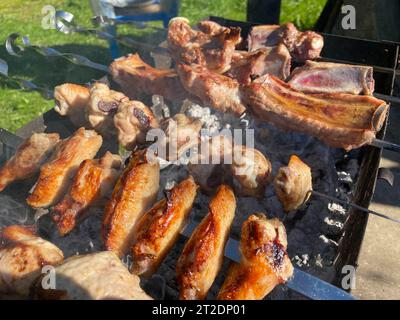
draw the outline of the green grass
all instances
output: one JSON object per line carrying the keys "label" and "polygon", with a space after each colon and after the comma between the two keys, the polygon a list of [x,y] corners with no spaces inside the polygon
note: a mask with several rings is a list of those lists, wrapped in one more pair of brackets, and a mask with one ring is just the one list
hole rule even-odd
{"label": "green grass", "polygon": [[[42,15],[41,11],[44,5],[52,5],[57,8],[74,13],[76,22],[82,25],[90,26],[91,11],[88,1],[82,0],[27,0],[0,0],[0,41],[3,42],[10,33],[17,32],[29,36],[32,43],[50,46],[64,52],[71,52],[84,55],[96,62],[107,64],[111,61],[107,43],[90,36],[76,35],[65,35],[53,30],[44,30],[41,26]],[[30,80],[41,86],[52,88],[56,85],[66,82],[85,83],[101,77],[102,73],[83,67],[79,67],[58,58],[47,59],[31,51],[25,52],[23,58],[13,57],[7,54],[2,44],[0,48],[0,58],[8,62],[10,74]],[[53,107],[53,102],[43,99],[37,92],[22,92],[14,88],[0,78],[0,127],[13,131]],[[214,15],[239,20],[246,20],[246,0],[182,0],[180,15],[187,17],[193,22],[210,15]],[[327,0],[283,0],[282,7],[281,22],[292,21],[302,28],[311,28],[315,22],[326,1]],[[123,34],[128,33],[134,37],[144,37],[143,32],[136,31],[125,26],[119,30]]]}

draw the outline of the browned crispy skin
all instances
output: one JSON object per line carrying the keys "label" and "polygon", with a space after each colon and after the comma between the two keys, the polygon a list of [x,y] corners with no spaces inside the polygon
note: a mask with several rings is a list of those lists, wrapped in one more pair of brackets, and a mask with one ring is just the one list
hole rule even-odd
{"label": "browned crispy skin", "polygon": [[17,295],[20,297],[27,297],[29,293],[29,289],[33,281],[40,275],[42,267],[48,265],[55,265],[63,260],[63,254],[61,250],[51,243],[37,236],[31,229],[20,226],[10,226],[3,229],[0,233],[0,297],[5,297],[11,295]]}
{"label": "browned crispy skin", "polygon": [[77,171],[81,162],[87,159],[91,159],[96,155],[102,144],[102,137],[92,130],[87,130],[82,127],[76,131],[73,135],[66,139],[59,142],[49,161],[44,164],[40,170],[40,175],[32,193],[27,199],[27,203],[34,208],[45,208],[56,204],[66,193],[73,177]]}
{"label": "browned crispy skin", "polygon": [[255,79],[268,73],[275,76],[280,79],[285,80],[290,75],[291,61],[291,57],[289,51],[284,45],[281,44],[275,47],[263,48],[253,52],[237,51],[236,52],[232,60],[232,68],[225,74],[228,76],[237,80],[241,84],[249,84]]}
{"label": "browned crispy skin", "polygon": [[117,112],[114,117],[114,124],[117,131],[119,143],[127,150],[133,150],[137,144],[142,144],[146,143],[146,134],[150,129],[159,127],[158,121],[150,109],[140,101],[127,101],[120,104]]}
{"label": "browned crispy skin", "polygon": [[110,66],[110,72],[115,82],[119,84],[123,92],[132,99],[137,99],[140,93],[144,93],[150,95],[160,95],[172,101],[182,101],[186,99],[193,99],[194,97],[187,92],[183,87],[175,70],[164,70],[154,68],[143,61],[138,54],[134,54],[114,60]]}
{"label": "browned crispy skin", "polygon": [[168,44],[171,55],[176,62],[188,64],[197,64],[217,73],[225,73],[229,68],[236,45],[241,42],[240,32],[240,28],[228,28],[220,26],[214,22],[204,21],[199,24],[199,30],[192,29],[187,19],[179,17],[170,20],[168,31]]}
{"label": "browned crispy skin", "polygon": [[159,187],[159,171],[160,169],[158,161],[152,159],[148,159],[146,155],[147,150],[140,150],[133,154],[129,163],[117,182],[113,192],[112,197],[105,208],[102,231],[105,248],[107,250],[114,251],[117,255],[121,257],[128,252],[132,245],[135,233],[135,227],[138,220],[142,215],[155,201]]}
{"label": "browned crispy skin", "polygon": [[288,82],[293,88],[306,93],[342,93],[372,95],[374,90],[373,67],[323,62],[307,61],[304,66],[296,68],[291,74]]}
{"label": "browned crispy skin", "polygon": [[0,168],[0,192],[6,188],[10,184],[15,181],[27,179],[35,175],[39,170],[40,166],[59,140],[59,135],[55,133],[48,134],[44,133],[34,133],[31,137],[27,138],[17,149],[15,154]]}
{"label": "browned crispy skin", "polygon": [[215,109],[221,112],[230,112],[238,116],[242,115],[246,109],[242,102],[239,88],[239,84],[236,80],[220,74],[215,73],[200,65],[190,65],[178,64],[177,70],[182,83],[186,90],[200,99],[204,105]]}
{"label": "browned crispy skin", "polygon": [[388,105],[383,101],[370,96],[360,96],[345,94],[322,94],[308,95],[294,89],[289,85],[270,75],[266,75],[242,89],[242,95],[250,110],[259,120],[268,122],[280,128],[305,133],[316,137],[332,147],[337,147],[349,150],[362,146],[371,142],[375,137],[376,132],[381,129],[388,111]]}
{"label": "browned crispy skin", "polygon": [[89,103],[90,93],[88,88],[76,84],[66,83],[55,87],[54,94],[56,105],[54,108],[56,112],[63,116],[67,116],[75,126],[80,127],[84,125],[87,129],[90,125],[87,120],[85,115],[86,109]]}
{"label": "browned crispy skin", "polygon": [[74,178],[72,185],[68,193],[60,203],[53,208],[53,220],[56,224],[60,235],[64,236],[73,230],[81,220],[85,218],[87,211],[90,207],[102,205],[111,194],[112,190],[119,175],[122,164],[122,160],[120,156],[111,154],[110,152],[107,152],[101,159],[90,159],[83,161],[79,167],[78,171]]}
{"label": "browned crispy skin", "polygon": [[241,262],[232,264],[228,272],[227,276],[218,296],[218,300],[261,300],[278,285],[286,282],[293,275],[293,267],[286,252],[287,242],[285,227],[278,219],[267,220],[264,214],[252,215],[243,223],[240,247],[242,255]]}
{"label": "browned crispy skin", "polygon": [[205,298],[219,271],[223,262],[225,245],[228,239],[229,233],[235,214],[236,202],[234,194],[231,188],[225,185],[221,185],[210,203],[208,213],[197,227],[190,238],[187,242],[177,263],[177,279],[180,289],[180,299],[187,300],[197,300]]}
{"label": "browned crispy skin", "polygon": [[287,23],[280,26],[278,25],[266,25],[254,26],[250,32],[248,39],[248,43],[249,51],[253,51],[266,46],[267,47],[275,46],[279,44],[284,44],[288,49],[295,61],[302,62],[318,58],[322,50],[324,44],[324,40],[322,36],[314,32],[310,31],[301,32],[295,27],[293,23]]}
{"label": "browned crispy skin", "polygon": [[166,197],[158,202],[139,219],[137,226],[137,232],[132,250],[132,260],[133,258],[132,272],[138,275],[143,275],[147,277],[154,273],[177,240],[180,231],[183,227],[190,212],[196,195],[197,186],[191,176],[180,183],[172,189],[165,192]]}
{"label": "browned crispy skin", "polygon": [[310,195],[309,191],[312,191],[312,179],[310,167],[302,161],[299,157],[292,155],[289,162],[288,166],[280,168],[274,182],[276,193],[283,206],[285,211],[288,212],[296,210],[307,201]]}

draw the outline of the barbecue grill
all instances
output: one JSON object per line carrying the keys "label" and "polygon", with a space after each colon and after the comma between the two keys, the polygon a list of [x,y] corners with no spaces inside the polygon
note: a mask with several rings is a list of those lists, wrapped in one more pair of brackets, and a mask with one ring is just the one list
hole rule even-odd
{"label": "barbecue grill", "polygon": [[[371,41],[331,35],[323,34],[325,42],[321,60],[345,63],[370,65],[374,67],[374,75],[376,83],[376,93],[389,97],[393,95],[394,83],[397,71],[400,44],[395,43]],[[368,215],[356,209],[349,209],[345,215],[346,217],[340,238],[336,239],[338,245],[333,264],[334,274],[327,279],[332,284],[340,287],[343,274],[341,273],[343,266],[348,265],[356,266],[359,253],[368,219]],[[345,156],[342,161],[354,160],[359,164],[352,192],[352,202],[363,207],[368,207],[373,195],[377,179],[387,177],[387,171],[380,170],[379,166],[382,150],[372,146],[366,146]],[[17,131],[17,136],[2,130],[0,134],[0,146],[2,150],[0,157],[0,163],[11,156],[16,145],[21,141],[18,137],[27,137],[33,132],[58,132],[64,138],[70,135],[75,129],[68,119],[61,117],[54,110],[50,110],[41,116]],[[4,208],[9,209],[0,216],[0,227],[12,223],[33,224],[42,212],[35,212],[25,205],[25,198],[33,183],[16,183],[0,195],[0,200]],[[218,17],[210,17],[211,20],[225,26],[239,26],[242,30],[242,36],[246,37],[251,27],[255,24],[230,20]],[[45,217],[40,219],[39,230],[44,237],[49,238],[50,222]],[[300,297],[289,290],[285,290],[276,294],[269,295],[273,298],[296,298]],[[118,153],[118,145],[117,141],[107,140],[102,149]],[[96,232],[96,225],[90,225],[91,219],[85,222],[86,230]],[[376,136],[380,139],[384,139],[388,118],[382,129]],[[165,264],[172,262],[179,249],[175,249],[172,258],[167,258]],[[96,247],[95,243],[80,249],[80,252],[90,251],[90,246]],[[287,223],[295,226],[295,222],[287,220]],[[321,298],[316,291],[314,298]],[[166,283],[171,287],[175,285]],[[182,243],[176,245],[179,248]]]}

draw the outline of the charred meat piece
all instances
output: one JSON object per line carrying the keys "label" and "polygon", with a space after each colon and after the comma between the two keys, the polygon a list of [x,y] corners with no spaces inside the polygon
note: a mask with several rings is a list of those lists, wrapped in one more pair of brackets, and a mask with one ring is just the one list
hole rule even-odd
{"label": "charred meat piece", "polygon": [[345,94],[305,94],[294,89],[289,85],[270,75],[266,75],[244,88],[242,92],[242,96],[250,110],[259,120],[268,122],[284,130],[291,130],[308,134],[316,137],[332,147],[337,147],[349,150],[362,146],[371,142],[375,137],[376,132],[380,130],[385,120],[388,110],[388,106],[384,101],[368,96],[360,96]]}
{"label": "charred meat piece", "polygon": [[169,24],[168,33],[168,43],[169,49],[173,58],[177,63],[192,64],[197,64],[217,73],[225,73],[229,68],[236,45],[241,42],[240,32],[240,28],[227,28],[217,25],[216,23],[203,21],[199,25],[199,30],[192,29],[187,18],[178,17],[172,19]]}
{"label": "charred meat piece", "polygon": [[33,298],[43,300],[151,300],[152,298],[141,289],[139,277],[131,274],[117,256],[112,252],[99,252],[91,254],[74,256],[69,258],[55,268],[56,282],[56,289],[45,289],[40,285],[41,279],[40,277],[33,287]]}
{"label": "charred meat piece", "polygon": [[163,120],[161,124],[161,128],[165,135],[165,139],[162,139],[158,142],[159,150],[165,150],[164,154],[158,153],[158,156],[164,158],[169,161],[176,161],[190,149],[196,147],[200,140],[200,131],[202,127],[202,123],[200,120],[192,119],[184,114],[176,114],[174,117]]}
{"label": "charred meat piece", "polygon": [[10,226],[3,229],[0,233],[0,297],[12,297],[27,298],[29,294],[32,282],[42,273],[42,267],[49,265],[55,265],[63,261],[63,252],[57,247],[51,243],[39,237],[29,228],[18,226]]}
{"label": "charred meat piece", "polygon": [[293,88],[306,93],[340,93],[372,95],[374,89],[373,68],[365,66],[352,65],[322,62],[307,61],[304,66],[296,68],[292,73],[288,82]]}
{"label": "charred meat piece", "polygon": [[288,212],[296,210],[306,202],[310,196],[310,192],[312,189],[312,180],[311,169],[303,162],[297,156],[293,155],[290,159],[288,166],[280,168],[274,182],[276,193],[283,206],[285,211]]}
{"label": "charred meat piece", "polygon": [[275,76],[280,79],[285,80],[290,75],[291,61],[291,57],[289,51],[284,45],[281,44],[275,47],[262,48],[252,52],[238,51],[237,50],[232,60],[232,67],[225,75],[237,80],[241,84],[248,84],[257,78],[268,73]]}
{"label": "charred meat piece", "polygon": [[92,159],[84,160],[79,167],[78,171],[73,180],[70,190],[63,200],[53,208],[53,220],[56,224],[60,235],[64,236],[73,230],[77,224],[87,216],[88,210],[91,207],[104,205],[106,201],[110,196],[122,167],[122,158],[118,155],[114,155],[107,151],[101,159]]}
{"label": "charred meat piece", "polygon": [[156,198],[159,187],[160,168],[157,159],[147,159],[147,150],[139,150],[132,155],[128,165],[118,180],[114,189],[111,200],[106,205],[104,214],[102,231],[105,248],[107,250],[113,251],[120,257],[124,256],[129,250],[133,243],[137,222],[147,209],[152,206]]}
{"label": "charred meat piece", "polygon": [[324,40],[322,36],[314,32],[310,31],[301,32],[291,23],[287,23],[281,26],[277,25],[262,25],[253,27],[248,38],[248,45],[249,51],[254,51],[263,47],[267,47],[276,46],[283,43],[288,49],[293,59],[299,62],[303,62],[307,60],[312,60],[319,57],[324,44]]}
{"label": "charred meat piece", "polygon": [[178,238],[180,230],[182,229],[191,210],[196,196],[197,186],[194,182],[193,178],[189,177],[170,190],[165,191],[165,198],[156,203],[153,207],[142,216],[138,222],[137,232],[132,250],[132,255],[133,263],[131,271],[135,274],[149,276],[155,272]]}
{"label": "charred meat piece", "polygon": [[177,279],[180,289],[180,299],[187,300],[199,300],[205,298],[209,290],[222,266],[224,255],[224,250],[235,214],[236,200],[233,191],[227,185],[221,185],[210,203],[208,213],[194,231],[187,242],[177,263]]}
{"label": "charred meat piece", "polygon": [[140,101],[126,101],[121,103],[114,117],[114,124],[117,131],[118,139],[119,143],[127,150],[133,150],[137,144],[144,144],[146,141],[146,133],[153,128],[158,128],[159,125],[157,120],[150,109]]}
{"label": "charred meat piece", "polygon": [[286,251],[287,245],[287,238],[284,225],[277,219],[266,219],[265,215],[261,214],[251,215],[243,224],[241,237],[240,248],[242,255],[240,264],[232,263],[218,297],[219,300],[261,300],[273,290],[278,285],[284,283],[289,280],[293,273],[293,267]]}
{"label": "charred meat piece", "polygon": [[190,65],[179,64],[177,70],[182,83],[186,90],[200,99],[204,105],[215,109],[221,112],[230,112],[238,116],[242,115],[246,109],[241,100],[239,87],[239,83],[235,80],[226,76],[215,73],[210,71],[205,67],[198,65]]}
{"label": "charred meat piece", "polygon": [[90,98],[88,107],[86,111],[87,118],[91,125],[97,132],[106,137],[110,137],[116,134],[116,130],[114,126],[114,116],[116,113],[120,104],[125,101],[130,101],[124,94],[110,89],[106,84],[100,83],[95,83],[90,90]]}
{"label": "charred meat piece", "polygon": [[233,151],[232,165],[229,166],[233,177],[233,184],[236,194],[244,196],[263,197],[266,186],[270,182],[272,166],[270,162],[259,150],[240,145],[235,145]]}
{"label": "charred meat piece", "polygon": [[4,190],[8,185],[16,181],[27,179],[33,177],[39,170],[40,166],[46,159],[49,154],[54,148],[59,141],[59,135],[56,133],[46,134],[48,133],[35,133],[20,145],[18,147],[15,154],[0,168],[0,192]]}
{"label": "charred meat piece", "polygon": [[76,131],[73,135],[66,139],[59,142],[56,147],[50,159],[40,168],[40,175],[32,193],[27,200],[28,204],[35,208],[44,208],[49,207],[57,203],[66,193],[71,183],[72,178],[74,177],[82,161],[94,158],[102,144],[102,137],[92,130],[86,130],[82,127]]}
{"label": "charred meat piece", "polygon": [[55,101],[56,105],[54,108],[56,112],[63,116],[67,116],[73,124],[77,127],[85,126],[87,129],[90,125],[86,118],[86,109],[89,103],[90,95],[89,89],[83,86],[78,85],[69,83],[66,83],[55,87],[54,92]]}
{"label": "charred meat piece", "polygon": [[193,98],[183,87],[175,70],[156,69],[142,61],[138,53],[117,59],[110,65],[110,72],[115,82],[119,84],[125,94],[132,99],[138,99],[141,92],[149,95],[160,95],[172,101],[180,101]]}

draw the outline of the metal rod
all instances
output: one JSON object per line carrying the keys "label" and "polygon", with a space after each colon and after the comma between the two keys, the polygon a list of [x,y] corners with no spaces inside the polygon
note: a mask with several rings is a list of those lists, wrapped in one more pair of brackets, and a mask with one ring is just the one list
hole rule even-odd
{"label": "metal rod", "polygon": [[334,197],[318,192],[314,190],[310,190],[308,194],[312,194],[329,200],[333,202],[338,203],[352,207],[366,213],[375,215],[382,218],[389,220],[393,222],[400,223],[400,219],[393,218],[375,211],[371,210],[350,202],[338,199]]}
{"label": "metal rod", "polygon": [[[292,277],[285,285],[289,288],[313,300],[356,300],[353,296],[345,291],[307,273],[296,268],[294,268],[294,272]],[[226,244],[224,255],[229,259],[238,263],[240,263],[241,257],[239,249],[239,241],[229,238]],[[187,225],[181,232],[182,235],[188,238],[190,237],[197,226],[197,222],[190,221]]]}
{"label": "metal rod", "polygon": [[370,144],[372,146],[383,149],[391,151],[400,153],[400,145],[386,141],[378,139],[374,139]]}

